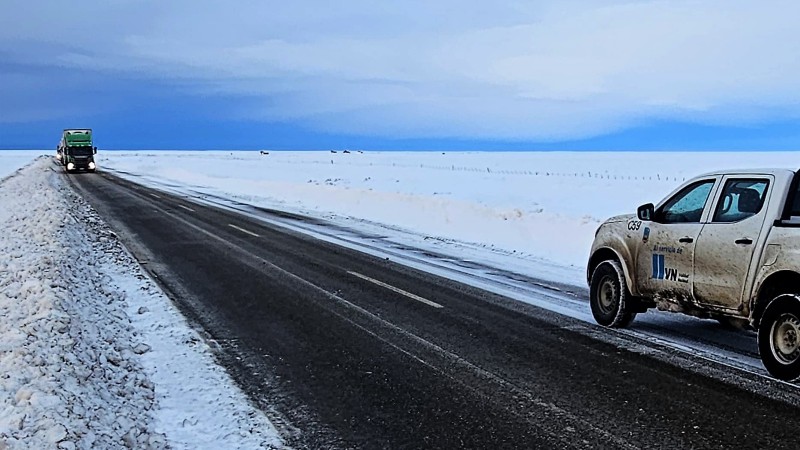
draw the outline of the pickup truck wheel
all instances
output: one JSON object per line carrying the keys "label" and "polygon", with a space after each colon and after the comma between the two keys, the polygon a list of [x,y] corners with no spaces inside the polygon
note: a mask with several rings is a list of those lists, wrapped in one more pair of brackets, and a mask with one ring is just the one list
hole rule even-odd
{"label": "pickup truck wheel", "polygon": [[778,296],[768,304],[761,320],[758,331],[758,344],[762,362],[769,373],[776,378],[787,381],[796,379],[800,377],[800,296],[793,294],[783,294]]}
{"label": "pickup truck wheel", "polygon": [[636,316],[636,312],[632,308],[632,299],[629,293],[622,268],[616,260],[605,260],[597,266],[592,275],[590,289],[590,304],[593,315],[597,323],[604,326],[622,328],[628,326]]}

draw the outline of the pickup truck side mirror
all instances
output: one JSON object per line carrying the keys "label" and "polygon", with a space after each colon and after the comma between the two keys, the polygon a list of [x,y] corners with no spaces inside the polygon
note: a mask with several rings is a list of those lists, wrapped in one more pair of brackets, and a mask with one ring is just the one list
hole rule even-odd
{"label": "pickup truck side mirror", "polygon": [[654,206],[651,202],[638,207],[637,212],[638,219],[645,221],[652,221],[654,216]]}

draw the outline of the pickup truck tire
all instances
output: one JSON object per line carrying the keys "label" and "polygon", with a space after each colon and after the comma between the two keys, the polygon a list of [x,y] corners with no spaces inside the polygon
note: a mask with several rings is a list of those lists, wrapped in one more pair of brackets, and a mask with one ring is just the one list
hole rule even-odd
{"label": "pickup truck tire", "polygon": [[590,304],[593,315],[598,324],[610,327],[623,328],[629,325],[637,314],[632,307],[633,300],[630,295],[621,265],[615,260],[607,260],[600,263],[592,273],[590,288]]}
{"label": "pickup truck tire", "polygon": [[800,377],[800,296],[793,294],[783,294],[778,296],[768,304],[760,321],[758,332],[758,340],[759,350],[762,362],[769,373],[776,378],[787,381],[796,379]]}

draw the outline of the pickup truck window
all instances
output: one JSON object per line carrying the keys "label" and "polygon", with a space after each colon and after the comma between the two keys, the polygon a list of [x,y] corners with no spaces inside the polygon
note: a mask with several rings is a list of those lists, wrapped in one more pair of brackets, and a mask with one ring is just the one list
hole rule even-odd
{"label": "pickup truck window", "polygon": [[763,206],[769,182],[767,179],[733,179],[726,182],[715,212],[712,221],[719,223],[727,223],[740,221],[752,216],[758,214]]}
{"label": "pickup truck window", "polygon": [[696,182],[686,187],[676,194],[665,203],[656,214],[657,221],[664,223],[685,223],[700,222],[703,210],[716,180],[713,179]]}
{"label": "pickup truck window", "polygon": [[788,219],[792,217],[800,216],[800,180],[798,180],[799,174],[795,174],[795,178],[792,183],[792,190],[789,195],[789,201],[787,205],[785,210],[784,219]]}

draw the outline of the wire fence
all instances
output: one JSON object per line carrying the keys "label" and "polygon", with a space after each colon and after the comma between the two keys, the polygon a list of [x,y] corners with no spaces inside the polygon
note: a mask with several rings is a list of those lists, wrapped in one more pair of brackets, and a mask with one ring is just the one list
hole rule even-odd
{"label": "wire fence", "polygon": [[502,175],[538,177],[577,178],[589,178],[615,180],[680,182],[686,181],[686,177],[678,175],[671,175],[658,173],[644,174],[632,174],[611,173],[607,171],[594,171],[588,170],[571,172],[527,169],[515,169],[479,166],[428,164],[397,163],[399,162],[386,163],[345,161],[330,159],[329,161],[317,160],[280,160],[275,162],[288,164],[343,165],[357,167],[372,167],[379,168],[386,167],[443,171],[479,173]]}

